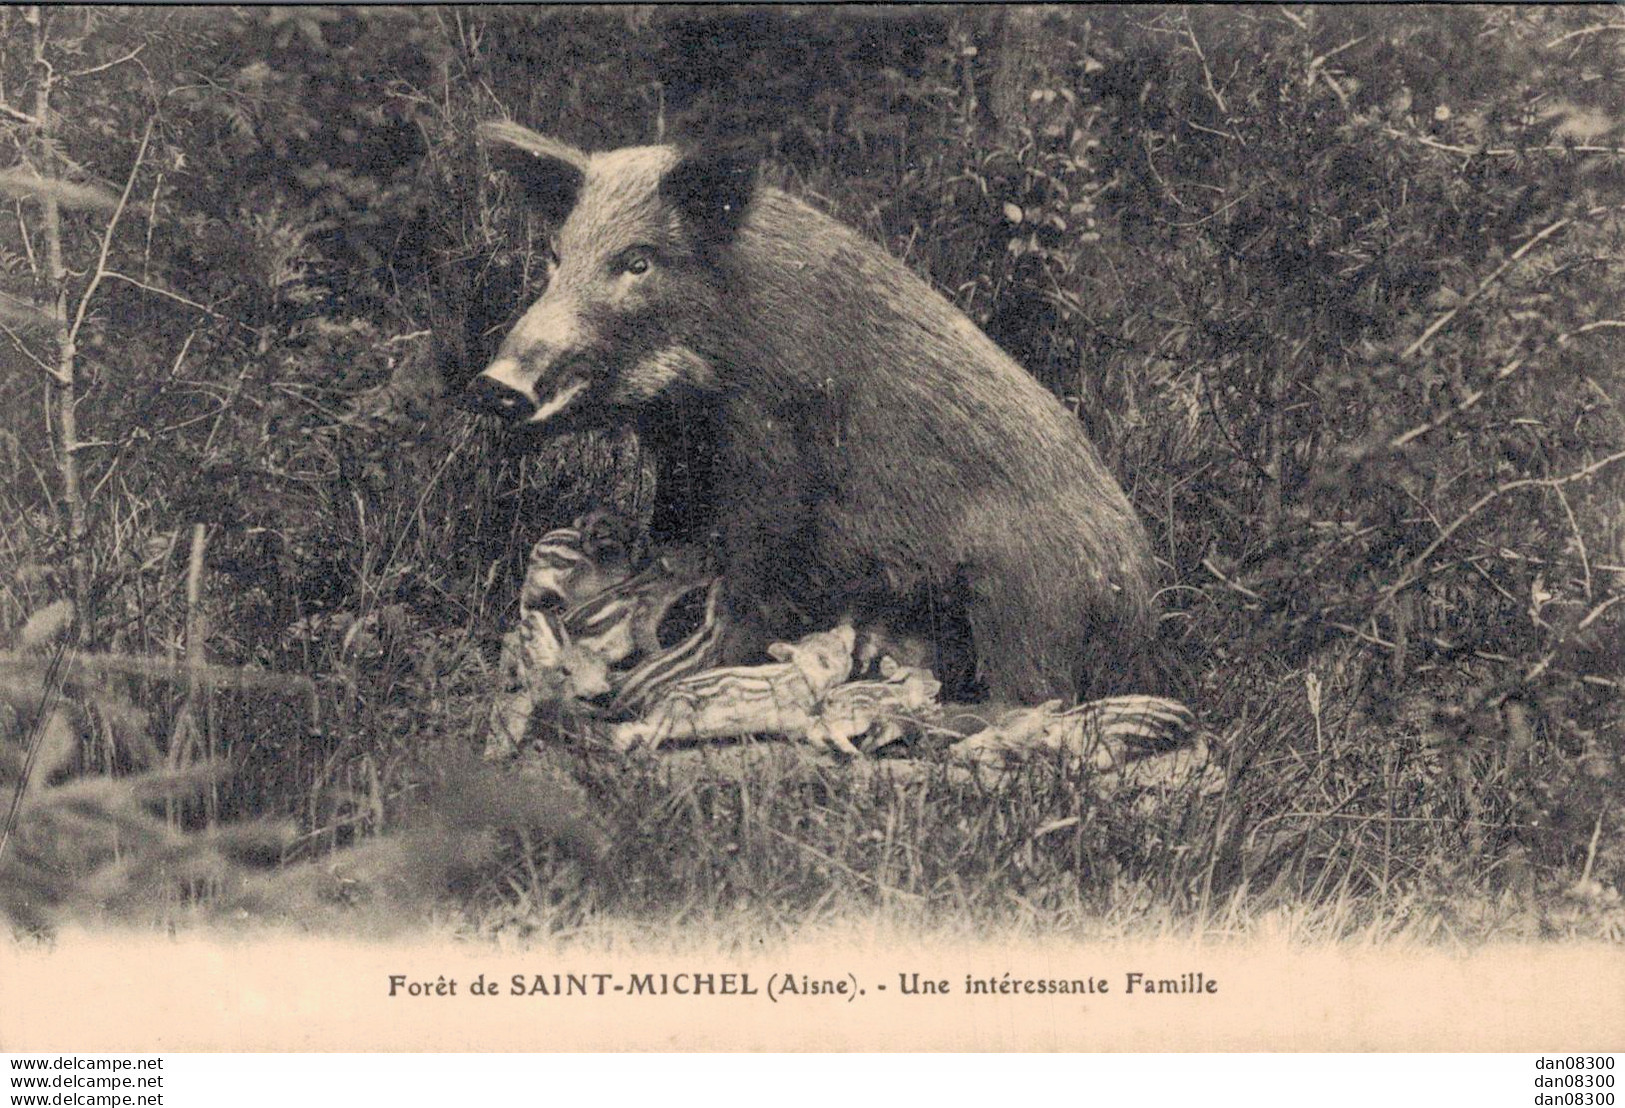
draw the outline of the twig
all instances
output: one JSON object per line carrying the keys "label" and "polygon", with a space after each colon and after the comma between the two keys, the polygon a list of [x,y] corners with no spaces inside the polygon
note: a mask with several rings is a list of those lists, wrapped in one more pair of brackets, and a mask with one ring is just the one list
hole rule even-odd
{"label": "twig", "polygon": [[1478,156],[1501,157],[1512,157],[1532,153],[1567,153],[1625,155],[1625,148],[1595,144],[1548,143],[1522,147],[1487,147],[1477,148],[1443,142],[1430,137],[1386,126],[1381,131],[1390,137],[1413,142],[1426,147],[1466,158]]}
{"label": "twig", "polygon": [[20,122],[33,126],[39,126],[39,121],[36,117],[0,101],[0,114]]}
{"label": "twig", "polygon": [[[1323,625],[1342,632],[1389,652],[1397,652],[1397,644],[1350,624],[1334,620],[1324,620]],[[1620,683],[1614,680],[1590,674],[1581,674],[1566,670],[1550,670],[1556,676],[1575,679],[1584,684],[1611,689],[1620,687]],[[1457,644],[1436,636],[1421,635],[1415,638],[1437,650],[1448,653],[1457,652],[1462,648]],[[1518,660],[1506,655],[1488,651],[1474,649],[1469,652],[1473,658],[1508,665],[1518,665]]]}
{"label": "twig", "polygon": [[71,348],[75,345],[91,300],[107,272],[106,265],[113,237],[146,154],[156,119],[149,117],[135,160],[117,204],[109,219],[102,236],[96,270],[79,301],[73,322],[66,337]]}
{"label": "twig", "polygon": [[[1188,228],[1200,226],[1222,215],[1232,208],[1253,196],[1265,186],[1259,184],[1227,202],[1207,215],[1193,221],[1185,222],[1169,221],[1168,226],[1180,228]],[[1223,135],[1228,138],[1235,136]]]}
{"label": "twig", "polygon": [[1488,505],[1507,493],[1530,487],[1556,487],[1587,478],[1614,463],[1625,459],[1625,450],[1610,455],[1563,477],[1521,479],[1503,484],[1478,499],[1463,513],[1444,527],[1437,538],[1433,541],[1409,563],[1397,582],[1384,591],[1379,607],[1390,604],[1397,594],[1418,581],[1417,570],[1457,531]]}
{"label": "twig", "polygon": [[128,61],[132,60],[140,54],[146,45],[142,44],[129,53],[119,58],[82,70],[62,75],[62,79],[66,80],[84,77],[109,69]]}
{"label": "twig", "polygon": [[[1388,444],[1390,449],[1400,449],[1417,439],[1438,429],[1472,408],[1496,386],[1517,372],[1527,362],[1524,356],[1510,362],[1497,371],[1483,387],[1471,393],[1453,408],[1434,419],[1411,429],[1391,439]],[[1562,346],[1575,336],[1598,330],[1625,328],[1625,320],[1598,320],[1559,335],[1552,341],[1552,345]]]}
{"label": "twig", "polygon": [[1202,567],[1230,589],[1258,602],[1265,602],[1264,597],[1229,577],[1216,567],[1210,558],[1204,558],[1201,562]]}
{"label": "twig", "polygon": [[56,700],[61,691],[64,663],[71,650],[70,642],[64,638],[57,644],[46,670],[38,710],[30,728],[23,760],[4,823],[0,828],[0,862],[3,862],[5,848],[17,823],[33,771],[33,764],[44,739],[45,730],[56,709]]}
{"label": "twig", "polygon": [[1604,614],[1615,604],[1625,600],[1625,593],[1619,593],[1593,608],[1590,612],[1575,625],[1575,631],[1583,631]]}
{"label": "twig", "polygon": [[1207,90],[1223,115],[1229,116],[1228,108],[1222,96],[1216,87],[1207,60],[1193,29],[1190,27],[1188,14],[1185,21],[1185,33],[1191,42],[1201,64]]}
{"label": "twig", "polygon": [[1545,48],[1553,48],[1573,39],[1600,33],[1625,31],[1625,24],[1618,23],[1596,25],[1572,31],[1553,39],[1545,44]]}
{"label": "twig", "polygon": [[[1481,555],[1465,557],[1448,565],[1464,564],[1476,573],[1495,591],[1510,602],[1517,603],[1517,599],[1478,563],[1490,556]],[[1442,525],[1433,511],[1421,498],[1407,488],[1403,494],[1415,503],[1420,510],[1424,512],[1435,528],[1440,529]],[[1430,575],[1441,573],[1449,565],[1430,570]]]}
{"label": "twig", "polygon": [[1327,61],[1339,54],[1366,40],[1370,35],[1361,35],[1353,39],[1349,40],[1319,56],[1311,61],[1309,68],[1314,69],[1321,67]]}
{"label": "twig", "polygon": [[1391,449],[1400,449],[1416,439],[1438,429],[1475,405],[1497,384],[1511,376],[1524,364],[1525,359],[1520,357],[1498,370],[1484,387],[1470,394],[1452,409],[1432,420],[1393,438],[1388,444]]}
{"label": "twig", "polygon": [[107,270],[101,275],[107,278],[117,280],[196,309],[224,322],[230,323],[252,333],[257,333],[254,328],[234,318],[170,290],[147,283],[116,270]]}
{"label": "twig", "polygon": [[1147,159],[1147,167],[1168,200],[1172,201],[1175,206],[1182,210],[1186,210],[1186,205],[1163,177],[1156,167],[1149,132],[1142,132],[1142,140],[1145,147]]}
{"label": "twig", "polygon": [[[1554,565],[1556,562],[1524,554],[1505,548],[1495,551],[1494,556],[1509,560],[1519,561],[1535,565]],[[1615,574],[1625,574],[1625,565],[1598,562],[1592,568],[1597,571]]]}
{"label": "twig", "polygon": [[1418,353],[1433,337],[1459,313],[1474,302],[1537,245],[1572,222],[1572,218],[1564,217],[1536,233],[1480,283],[1476,289],[1459,303],[1442,314],[1415,340],[1400,355],[1400,360],[1406,360]]}
{"label": "twig", "polygon": [[1577,553],[1580,559],[1583,573],[1585,597],[1587,601],[1593,600],[1593,585],[1589,554],[1582,531],[1566,495],[1560,486],[1553,485],[1553,491],[1557,497],[1573,533]]}
{"label": "twig", "polygon": [[56,369],[28,349],[17,334],[8,326],[0,323],[0,333],[8,337],[21,353],[36,364],[46,373],[52,377],[56,376]]}
{"label": "twig", "polygon": [[1625,328],[1625,320],[1599,320],[1584,325],[1562,335],[1556,340],[1557,344],[1562,344],[1571,337],[1597,330]]}
{"label": "twig", "polygon": [[1206,126],[1191,118],[1184,118],[1182,121],[1193,129],[1233,141],[1245,145],[1244,140],[1238,135],[1225,131]]}
{"label": "twig", "polygon": [[1316,79],[1323,81],[1331,90],[1337,98],[1342,108],[1347,112],[1350,107],[1350,100],[1348,95],[1333,75],[1323,69],[1310,69],[1311,82]]}
{"label": "twig", "polygon": [[1586,857],[1579,883],[1582,886],[1590,882],[1601,834],[1603,821],[1606,810],[1606,803],[1599,811],[1589,843]]}

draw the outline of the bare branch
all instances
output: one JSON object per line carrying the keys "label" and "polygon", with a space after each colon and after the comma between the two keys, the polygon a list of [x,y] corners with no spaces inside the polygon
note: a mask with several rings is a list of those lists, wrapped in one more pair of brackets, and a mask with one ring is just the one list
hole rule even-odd
{"label": "bare branch", "polygon": [[1223,115],[1229,117],[1228,108],[1220,92],[1216,87],[1207,59],[1194,32],[1189,23],[1187,15],[1184,30],[1192,45],[1201,64],[1206,87],[1215,104]]}
{"label": "bare branch", "polygon": [[[1338,630],[1389,652],[1397,651],[1398,645],[1375,634],[1346,623],[1334,620],[1323,620],[1325,626]],[[1591,674],[1580,674],[1565,670],[1552,669],[1552,673],[1556,676],[1576,679],[1586,684],[1610,689],[1621,687],[1619,682]],[[1415,638],[1437,650],[1449,653],[1462,649],[1459,644],[1437,636],[1420,635]],[[1507,665],[1519,665],[1519,660],[1507,655],[1489,651],[1474,649],[1469,652],[1474,658]]]}
{"label": "bare branch", "polygon": [[1480,283],[1477,288],[1459,303],[1442,314],[1414,341],[1400,355],[1400,359],[1405,360],[1415,355],[1446,325],[1461,311],[1474,302],[1537,245],[1571,223],[1572,219],[1567,217],[1557,221],[1538,232],[1527,241]]}
{"label": "bare branch", "polygon": [[13,202],[13,213],[17,221],[18,238],[22,245],[29,264],[30,270],[37,276],[40,268],[39,261],[36,255],[33,243],[33,237],[29,232],[28,224],[23,215],[21,202]]}
{"label": "bare branch", "polygon": [[1236,592],[1255,601],[1264,602],[1265,598],[1222,572],[1213,562],[1210,558],[1204,558],[1201,562],[1202,567],[1227,587]]}
{"label": "bare branch", "polygon": [[1347,41],[1312,60],[1308,68],[1313,70],[1323,66],[1326,61],[1364,41],[1371,36],[1361,35],[1353,39]]}
{"label": "bare branch", "polygon": [[253,330],[245,325],[205,305],[167,289],[145,282],[116,270],[107,270],[101,275],[106,278],[120,281],[154,294],[177,302],[203,312],[215,318],[236,323],[246,329]]}
{"label": "bare branch", "polygon": [[116,206],[109,219],[102,236],[96,270],[79,301],[73,322],[68,332],[69,345],[75,345],[91,300],[107,272],[106,264],[113,237],[146,154],[155,120],[149,117],[136,157]]}
{"label": "bare branch", "polygon": [[1585,598],[1589,601],[1593,598],[1593,584],[1589,553],[1585,542],[1583,533],[1566,495],[1560,485],[1553,485],[1553,491],[1563,509],[1573,535],[1577,553],[1581,561],[1584,578],[1583,582]]}
{"label": "bare branch", "polygon": [[1607,600],[1593,608],[1588,614],[1579,621],[1575,628],[1576,631],[1583,631],[1604,614],[1615,604],[1625,600],[1625,593],[1617,593]]}
{"label": "bare branch", "polygon": [[32,126],[39,126],[39,121],[36,117],[0,101],[0,114],[19,122]]}
{"label": "bare branch", "polygon": [[1551,40],[1545,44],[1546,49],[1553,48],[1573,39],[1600,33],[1625,31],[1625,23],[1612,23],[1593,26],[1572,31]]}
{"label": "bare branch", "polygon": [[[1510,549],[1502,548],[1495,551],[1494,556],[1507,560],[1517,561],[1539,566],[1559,565],[1559,562],[1520,553]],[[1593,564],[1593,569],[1600,572],[1606,572],[1614,574],[1625,574],[1625,565],[1599,562]]]}
{"label": "bare branch", "polygon": [[1387,605],[1402,591],[1420,580],[1419,570],[1452,536],[1492,502],[1511,492],[1530,487],[1555,488],[1591,477],[1610,465],[1625,459],[1625,450],[1605,457],[1568,475],[1556,478],[1532,478],[1516,480],[1500,485],[1474,502],[1468,509],[1442,529],[1440,533],[1424,550],[1411,560],[1398,580],[1383,593],[1378,607]]}
{"label": "bare branch", "polygon": [[54,319],[48,307],[0,290],[0,323],[24,329],[48,329],[54,326]]}
{"label": "bare branch", "polygon": [[1605,154],[1625,157],[1625,148],[1593,144],[1550,143],[1519,148],[1507,147],[1490,147],[1478,148],[1448,143],[1423,135],[1405,131],[1386,125],[1381,131],[1390,137],[1413,142],[1426,147],[1466,158],[1477,156],[1502,157],[1514,157],[1538,152],[1559,153]]}
{"label": "bare branch", "polygon": [[[1499,369],[1483,387],[1471,393],[1453,408],[1434,419],[1411,429],[1391,439],[1387,445],[1392,449],[1401,449],[1417,439],[1447,424],[1476,405],[1496,386],[1516,373],[1526,362],[1526,357],[1519,357]],[[1553,340],[1553,345],[1562,346],[1575,336],[1599,330],[1625,328],[1625,320],[1597,320],[1560,335]]]}
{"label": "bare branch", "polygon": [[32,351],[11,328],[0,322],[0,334],[4,334],[14,345],[18,351],[42,369],[48,376],[55,378],[56,370]]}
{"label": "bare branch", "polygon": [[1557,341],[1560,345],[1573,336],[1599,330],[1608,329],[1625,328],[1625,320],[1599,320],[1584,325],[1559,337]]}
{"label": "bare branch", "polygon": [[146,46],[143,44],[124,56],[105,63],[82,70],[63,75],[63,79],[73,79],[88,76],[114,67],[137,57]]}
{"label": "bare branch", "polygon": [[1524,363],[1525,359],[1520,357],[1503,366],[1484,387],[1471,393],[1453,408],[1435,419],[1411,429],[1393,438],[1388,444],[1391,449],[1398,449],[1450,422],[1474,406],[1496,385],[1514,374]]}

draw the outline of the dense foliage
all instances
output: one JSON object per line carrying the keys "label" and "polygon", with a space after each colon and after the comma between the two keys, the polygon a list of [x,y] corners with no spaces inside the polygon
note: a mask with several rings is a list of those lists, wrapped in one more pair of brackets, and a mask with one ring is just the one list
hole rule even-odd
{"label": "dense foliage", "polygon": [[[82,773],[117,772],[210,751],[238,767],[197,820],[295,816],[294,856],[378,833],[445,744],[472,744],[528,539],[594,502],[644,503],[649,479],[633,441],[605,436],[525,458],[447,402],[536,285],[537,235],[472,141],[476,121],[505,116],[591,149],[656,140],[751,142],[769,177],[875,237],[929,278],[1080,415],[1151,527],[1161,562],[1170,684],[1197,706],[1231,763],[1231,790],[1161,824],[1128,807],[1081,813],[998,793],[938,797],[946,809],[914,886],[877,858],[866,827],[895,824],[900,800],[853,781],[797,786],[760,807],[836,864],[773,867],[776,839],[727,848],[663,807],[671,898],[752,895],[814,911],[830,886],[860,899],[889,884],[964,909],[952,874],[1002,873],[995,908],[1039,887],[1097,894],[1128,876],[1178,909],[1252,891],[1370,903],[1369,920],[1409,895],[1567,890],[1599,910],[1618,903],[1625,617],[1625,305],[1625,25],[1609,9],[1545,7],[930,8],[490,8],[0,9],[0,532],[0,628],[72,599],[78,645],[108,658],[208,661],[311,679],[316,703],[258,685],[100,669],[68,690]],[[651,771],[589,765],[595,808],[628,873],[641,872]],[[22,680],[0,682],[1,719],[20,737],[41,733],[47,712]],[[651,894],[611,883],[595,903],[647,912]],[[129,741],[96,699],[141,712],[143,742]],[[1080,817],[1068,835],[1035,838],[1056,815]],[[703,805],[745,804],[721,787]]]}

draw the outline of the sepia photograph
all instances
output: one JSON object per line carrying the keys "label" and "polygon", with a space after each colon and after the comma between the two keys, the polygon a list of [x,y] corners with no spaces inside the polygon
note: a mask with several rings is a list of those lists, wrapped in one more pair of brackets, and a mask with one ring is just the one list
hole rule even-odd
{"label": "sepia photograph", "polygon": [[1619,1051],[1625,1042],[1625,13],[1613,6],[1516,5],[0,6],[0,1051]]}

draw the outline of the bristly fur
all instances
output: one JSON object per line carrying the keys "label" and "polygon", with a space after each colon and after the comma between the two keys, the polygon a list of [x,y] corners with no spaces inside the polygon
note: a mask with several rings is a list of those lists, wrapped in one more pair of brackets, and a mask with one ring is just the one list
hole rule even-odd
{"label": "bristly fur", "polygon": [[688,153],[661,179],[660,194],[683,216],[697,243],[706,254],[713,254],[731,242],[744,222],[755,190],[756,162],[751,153],[742,147]]}
{"label": "bristly fur", "polygon": [[[632,422],[657,454],[664,498],[689,497],[662,517],[685,522],[691,541],[716,535],[727,577],[727,617],[739,630],[735,661],[766,643],[831,625],[847,613],[936,641],[938,672],[1000,700],[1027,702],[1132,689],[1150,625],[1153,566],[1144,529],[1074,416],[941,295],[877,245],[781,190],[754,186],[754,174],[731,156],[644,146],[594,155],[557,240],[560,263],[552,284],[505,343],[496,364],[526,389],[534,411],[565,395],[558,430],[619,420]],[[641,284],[613,276],[615,259],[639,243],[656,252],[658,269]]]}

